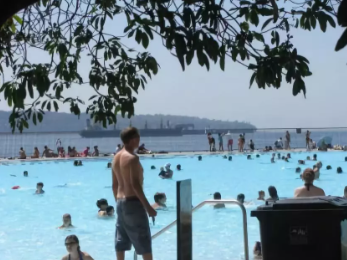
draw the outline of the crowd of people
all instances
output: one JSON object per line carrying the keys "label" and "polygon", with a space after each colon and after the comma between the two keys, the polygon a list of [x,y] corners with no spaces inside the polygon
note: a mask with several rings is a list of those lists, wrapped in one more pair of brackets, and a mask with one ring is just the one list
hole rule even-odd
{"label": "crowd of people", "polygon": [[[144,260],[152,260],[152,246],[148,215],[154,223],[158,210],[166,208],[166,195],[163,191],[155,193],[153,197],[154,203],[150,205],[143,191],[143,169],[137,154],[148,154],[152,152],[147,150],[144,144],[140,145],[140,136],[137,128],[129,127],[120,132],[123,145],[118,145],[112,163],[108,163],[107,167],[112,169],[112,189],[116,204],[116,209],[108,203],[106,199],[99,199],[96,204],[98,208],[98,216],[102,218],[114,217],[116,211],[117,219],[115,245],[117,260],[125,260],[125,251],[130,250],[133,245],[137,254],[142,255]],[[300,167],[295,168],[295,173],[301,173],[300,177],[305,183],[294,191],[293,197],[325,196],[324,190],[314,185],[314,181],[320,177],[320,170],[323,165],[314,154],[312,159],[307,156],[306,161],[317,161],[312,169],[308,168],[302,171]],[[68,152],[66,156],[64,149],[60,144],[57,149],[57,153],[45,146],[41,157],[76,157],[99,156],[98,146],[94,146],[94,150],[91,154],[89,146],[81,153],[76,152],[75,148],[68,147]],[[94,259],[87,253],[81,251],[78,238],[75,234],[65,238],[65,245],[68,253],[62,260],[89,260]],[[279,197],[275,186],[268,186],[268,199],[263,189],[258,192],[258,201],[278,201]],[[174,173],[169,162],[161,167],[158,176],[163,179],[171,179]],[[67,213],[63,215],[63,224],[57,228],[62,229],[74,228],[71,215]],[[273,153],[271,159],[271,163],[281,160],[288,162],[292,159],[290,153],[284,155]],[[287,130],[284,147],[281,139],[275,144],[275,148],[282,147],[290,150],[290,135]],[[245,134],[240,134],[238,141],[238,151],[243,153],[245,144]],[[211,151],[215,151],[215,140],[210,132],[207,136]],[[38,182],[35,194],[45,194],[43,182]],[[244,193],[239,193],[236,200],[242,204],[247,203]],[[223,133],[218,134],[219,151],[223,151]],[[261,255],[261,245],[258,241],[253,249],[256,255]],[[222,200],[221,192],[216,192],[212,195],[214,200]],[[26,154],[23,148],[19,148],[20,159],[26,159]],[[226,208],[224,203],[216,203],[213,208],[218,209]],[[39,158],[40,153],[36,146],[32,158]],[[227,150],[232,151],[233,140],[229,138]],[[249,145],[251,151],[255,151],[255,145],[251,139]],[[74,166],[82,166],[82,160],[74,160]],[[307,145],[310,145],[309,132],[306,136]],[[225,159],[232,161],[232,156],[223,155]],[[299,165],[305,165],[305,160],[298,160]],[[177,164],[176,171],[182,170],[182,166]],[[337,173],[342,173],[342,167],[337,167]],[[246,159],[253,160],[252,155],[248,154]],[[343,194],[347,199],[347,185]],[[24,171],[24,176],[28,177],[28,172]],[[202,156],[198,156],[198,160],[202,161]],[[333,169],[328,164],[327,169]],[[154,164],[151,169],[156,170]],[[255,155],[258,159],[260,154]]]}

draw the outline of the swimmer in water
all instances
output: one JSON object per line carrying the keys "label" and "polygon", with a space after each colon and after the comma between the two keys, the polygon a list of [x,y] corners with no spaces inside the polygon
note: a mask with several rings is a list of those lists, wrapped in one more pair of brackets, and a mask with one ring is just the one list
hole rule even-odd
{"label": "swimmer in water", "polygon": [[232,156],[229,156],[228,159],[230,161],[232,161]]}
{"label": "swimmer in water", "polygon": [[164,167],[160,167],[160,173],[158,175],[159,177],[164,178],[165,178],[166,171],[165,173]]}
{"label": "swimmer in water", "polygon": [[37,183],[37,189],[35,193],[36,194],[44,194],[45,192],[43,189],[44,184],[42,182],[38,182],[40,183]]}
{"label": "swimmer in water", "polygon": [[261,156],[258,154],[257,153],[256,158],[259,158]]}
{"label": "swimmer in water", "polygon": [[313,167],[313,168],[315,175],[315,179],[319,179],[320,175],[320,169],[321,169],[323,165],[322,165],[321,161],[318,161]]}
{"label": "swimmer in water", "polygon": [[157,169],[156,168],[153,164],[151,167],[151,170]]}
{"label": "swimmer in water", "polygon": [[63,217],[63,225],[59,227],[59,229],[72,228],[74,228],[73,224],[72,226],[71,215],[69,214],[64,214]]}
{"label": "swimmer in water", "polygon": [[279,152],[277,155],[278,159],[281,159],[281,154]]}
{"label": "swimmer in water", "polygon": [[198,156],[198,160],[201,161],[202,161],[202,156]]}
{"label": "swimmer in water", "polygon": [[82,166],[83,165],[81,160],[78,161],[78,166]]}
{"label": "swimmer in water", "polygon": [[99,211],[98,214],[99,217],[114,217],[114,207],[112,206],[107,206],[105,210],[106,211]]}
{"label": "swimmer in water", "polygon": [[324,190],[320,188],[313,185],[313,184],[315,177],[315,173],[312,168],[307,168],[303,173],[302,177],[304,182],[304,186],[297,188],[294,192],[294,197],[306,197],[321,196],[325,196],[325,194]]}
{"label": "swimmer in water", "polygon": [[329,164],[326,168],[327,170],[331,170],[332,168]]}
{"label": "swimmer in water", "polygon": [[252,160],[251,155],[247,155],[247,160]]}
{"label": "swimmer in water", "polygon": [[89,254],[80,250],[79,240],[77,236],[75,235],[70,235],[66,237],[65,241],[65,245],[67,250],[69,254],[63,257],[62,260],[94,260]]}
{"label": "swimmer in water", "polygon": [[106,211],[107,206],[108,208],[108,203],[106,199],[99,199],[96,203],[96,204],[99,209],[98,213],[99,212],[102,211]]}
{"label": "swimmer in water", "polygon": [[314,154],[313,157],[312,161],[313,159],[313,161],[317,161],[317,154]]}
{"label": "swimmer in water", "polygon": [[265,198],[265,192],[261,190],[261,191],[258,192],[258,199],[256,200],[263,200],[264,202]]}
{"label": "swimmer in water", "polygon": [[310,156],[307,156],[306,160],[311,160]]}
{"label": "swimmer in water", "polygon": [[299,167],[297,167],[295,171],[296,173],[300,173],[301,172],[301,168]]}
{"label": "swimmer in water", "polygon": [[244,204],[245,199],[245,195],[241,193],[242,194],[238,194],[237,197],[237,201],[242,204]]}
{"label": "swimmer in water", "polygon": [[305,161],[303,160],[298,160],[298,162],[300,165],[304,165],[305,163]]}
{"label": "swimmer in water", "polygon": [[275,158],[273,156],[271,159],[271,163],[275,163]]}
{"label": "swimmer in water", "polygon": [[176,167],[176,168],[179,172],[181,169],[181,165],[179,163]]}
{"label": "swimmer in water", "polygon": [[288,160],[289,159],[291,159],[291,154],[289,152],[287,155]]}
{"label": "swimmer in water", "polygon": [[269,186],[268,191],[270,196],[271,197],[266,200],[269,201],[275,201],[279,200],[278,193],[277,194],[277,189],[273,186]]}
{"label": "swimmer in water", "polygon": [[[221,200],[221,194],[219,192],[215,192],[213,196],[213,199],[216,200]],[[225,204],[223,203],[218,203],[214,205],[214,209],[216,209],[225,208]]]}
{"label": "swimmer in water", "polygon": [[343,172],[341,167],[338,167],[337,169],[337,173],[340,174]]}
{"label": "swimmer in water", "polygon": [[112,168],[112,163],[110,162],[107,163],[107,168]]}
{"label": "swimmer in water", "polygon": [[154,199],[155,203],[151,205],[153,209],[157,210],[161,209],[166,208],[166,199],[167,201],[166,195],[165,193],[161,193],[157,192],[154,196]]}
{"label": "swimmer in water", "polygon": [[28,171],[24,171],[23,175],[25,176],[23,177],[28,177]]}

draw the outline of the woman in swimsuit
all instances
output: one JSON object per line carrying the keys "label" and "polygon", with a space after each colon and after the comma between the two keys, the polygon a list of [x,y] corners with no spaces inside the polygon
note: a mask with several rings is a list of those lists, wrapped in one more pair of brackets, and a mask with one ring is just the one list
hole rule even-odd
{"label": "woman in swimsuit", "polygon": [[309,148],[310,136],[311,133],[307,130],[306,137],[306,148]]}
{"label": "woman in swimsuit", "polygon": [[65,240],[65,244],[66,248],[69,253],[69,254],[63,257],[62,260],[94,260],[88,253],[80,251],[79,241],[77,236],[75,235],[68,235]]}

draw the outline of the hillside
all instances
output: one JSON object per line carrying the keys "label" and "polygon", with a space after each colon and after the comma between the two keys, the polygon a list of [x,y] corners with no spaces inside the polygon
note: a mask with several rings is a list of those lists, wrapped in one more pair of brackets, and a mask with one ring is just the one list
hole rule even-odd
{"label": "hillside", "polygon": [[[183,116],[165,115],[155,114],[157,115],[138,115],[131,118],[131,125],[141,129],[144,128],[147,121],[147,128],[160,128],[161,121],[165,128],[169,122],[169,126],[174,126],[177,124],[194,124],[196,129],[204,129],[207,127],[225,129],[229,128],[238,129],[255,129],[255,126],[247,122],[212,120],[203,118]],[[80,131],[86,127],[86,121],[90,116],[86,114],[81,114],[80,118],[68,113],[64,113],[46,112],[43,122],[36,126],[31,122],[29,122],[29,129],[25,130],[25,132],[41,132]],[[0,111],[0,132],[10,132],[11,130],[8,120],[10,112]],[[130,125],[130,119],[120,117],[119,115],[116,128],[121,129]],[[113,129],[115,126],[108,126],[108,129]]]}

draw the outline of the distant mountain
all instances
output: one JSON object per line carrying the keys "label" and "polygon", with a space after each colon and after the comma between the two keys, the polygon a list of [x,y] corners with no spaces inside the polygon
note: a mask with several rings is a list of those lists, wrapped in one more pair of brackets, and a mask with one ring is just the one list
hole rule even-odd
{"label": "distant mountain", "polygon": [[[131,125],[140,129],[146,128],[153,129],[161,128],[161,124],[164,128],[173,127],[178,124],[194,124],[195,129],[203,129],[207,128],[216,129],[256,129],[256,127],[250,123],[246,122],[214,120],[203,118],[184,116],[165,115],[158,114],[154,115],[136,115],[130,119],[118,117],[116,126],[108,126],[107,129],[121,129]],[[86,114],[81,114],[79,120],[77,116],[71,114],[65,113],[45,112],[44,118],[42,122],[35,126],[30,120],[29,125],[29,129],[25,129],[25,132],[70,132],[79,131],[85,129],[87,125],[87,120],[91,117]],[[10,132],[11,130],[8,120],[10,112],[0,111],[0,132]]]}

